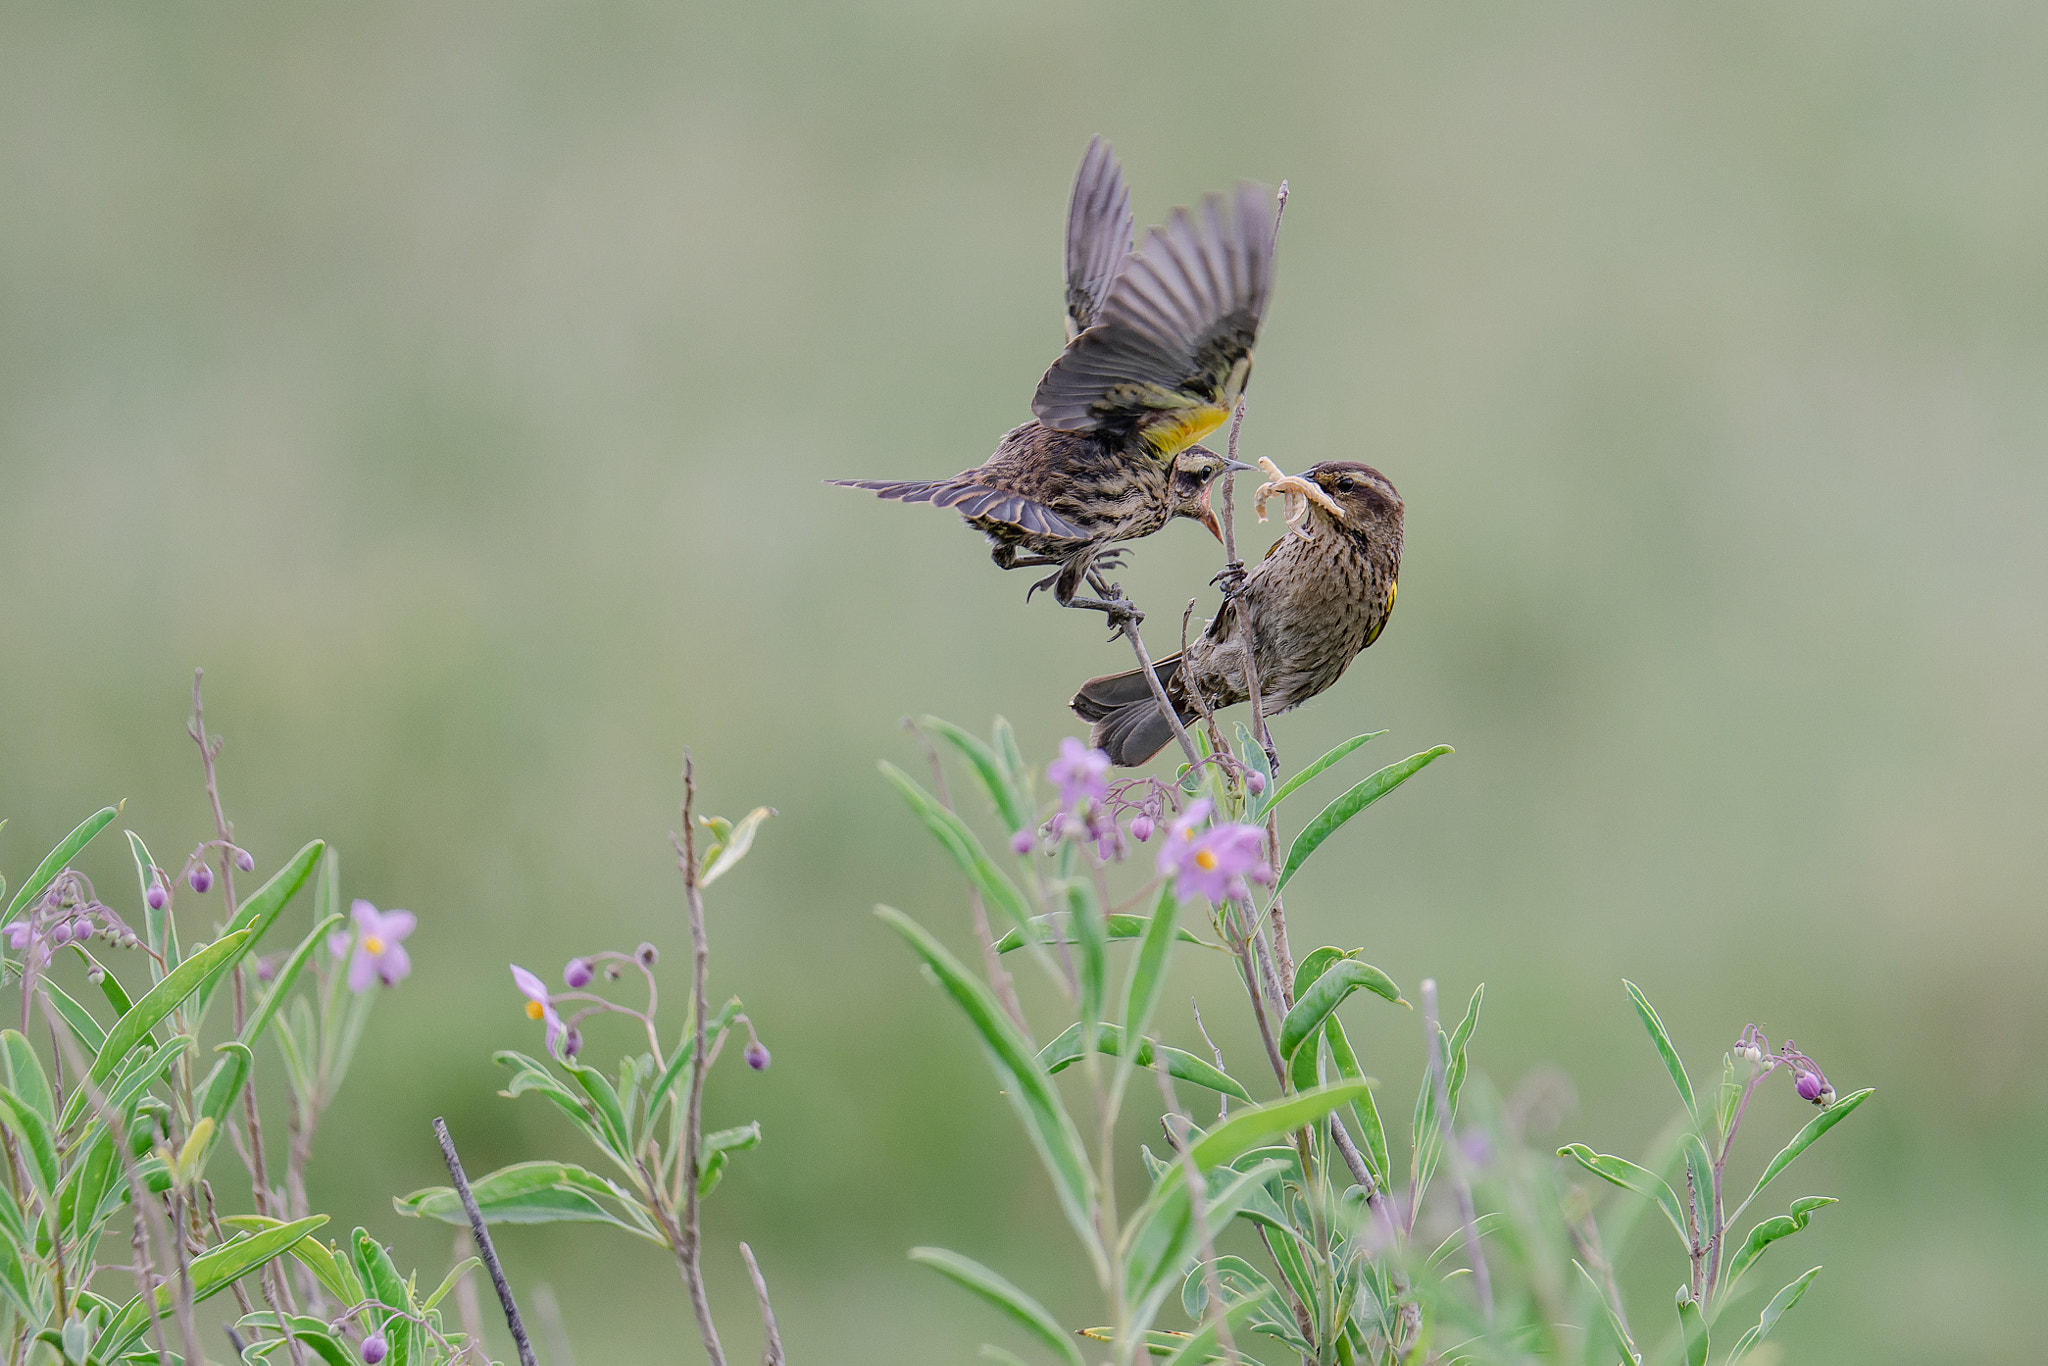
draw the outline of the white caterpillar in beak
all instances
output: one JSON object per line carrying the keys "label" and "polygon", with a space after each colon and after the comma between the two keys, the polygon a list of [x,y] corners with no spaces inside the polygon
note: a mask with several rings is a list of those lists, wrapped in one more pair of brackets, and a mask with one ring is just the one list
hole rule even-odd
{"label": "white caterpillar in beak", "polygon": [[1319,505],[1339,520],[1343,520],[1343,510],[1319,485],[1302,477],[1284,474],[1269,458],[1261,457],[1257,463],[1270,479],[1256,490],[1254,505],[1258,521],[1267,522],[1266,502],[1276,494],[1284,498],[1284,519],[1289,528],[1306,539],[1312,539],[1312,533],[1305,524],[1311,502]]}

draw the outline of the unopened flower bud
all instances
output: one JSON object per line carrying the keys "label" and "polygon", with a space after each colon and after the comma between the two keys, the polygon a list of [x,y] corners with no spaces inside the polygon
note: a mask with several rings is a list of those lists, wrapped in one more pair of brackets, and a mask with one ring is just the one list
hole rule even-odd
{"label": "unopened flower bud", "polygon": [[153,880],[145,895],[145,902],[151,910],[162,910],[168,901],[168,892],[161,882]]}
{"label": "unopened flower bud", "polygon": [[583,1040],[579,1029],[574,1026],[567,1028],[563,1046],[565,1056],[574,1057],[579,1053],[582,1047]]}
{"label": "unopened flower bud", "polygon": [[98,986],[104,981],[105,973],[103,968],[96,965],[87,972],[88,983]]}
{"label": "unopened flower bud", "polygon": [[72,924],[68,921],[59,921],[47,930],[45,936],[47,942],[53,946],[59,946],[70,941],[72,934]]}
{"label": "unopened flower bud", "polygon": [[615,981],[619,980],[622,974],[622,969],[615,963],[611,963],[606,966],[604,975],[608,981]]}
{"label": "unopened flower bud", "polygon": [[1810,1102],[1819,1102],[1819,1098],[1827,1088],[1826,1083],[1820,1075],[1814,1072],[1802,1071],[1796,1076],[1795,1087],[1800,1097]]}
{"label": "unopened flower bud", "polygon": [[258,980],[265,983],[272,981],[276,976],[278,964],[274,956],[264,956],[258,958],[255,966]]}
{"label": "unopened flower bud", "polygon": [[245,850],[237,848],[235,852],[234,859],[237,867],[243,871],[248,872],[253,871],[255,864],[252,854]]}
{"label": "unopened flower bud", "polygon": [[769,1050],[757,1040],[749,1043],[746,1047],[743,1054],[746,1064],[755,1071],[764,1071],[770,1066],[771,1058]]}
{"label": "unopened flower bud", "polygon": [[1254,796],[1262,794],[1267,785],[1267,781],[1263,773],[1256,770],[1252,770],[1247,773],[1245,781],[1247,789]]}
{"label": "unopened flower bud", "polygon": [[1150,816],[1140,815],[1133,820],[1130,827],[1132,837],[1141,843],[1148,841],[1155,829],[1155,824]]}
{"label": "unopened flower bud", "polygon": [[205,863],[195,863],[188,876],[189,885],[194,892],[204,894],[210,889],[213,879],[211,871]]}
{"label": "unopened flower bud", "polygon": [[1019,856],[1028,856],[1032,851],[1036,842],[1031,831],[1027,829],[1020,829],[1012,835],[1009,844],[1013,853]]}
{"label": "unopened flower bud", "polygon": [[658,950],[650,943],[643,942],[636,951],[635,956],[637,962],[645,968],[654,966],[658,961]]}
{"label": "unopened flower bud", "polygon": [[381,1333],[374,1333],[365,1338],[361,1346],[361,1355],[367,1366],[375,1366],[384,1360],[388,1352],[388,1342]]}
{"label": "unopened flower bud", "polygon": [[1824,1084],[1819,1094],[1815,1099],[1815,1103],[1822,1108],[1826,1108],[1834,1104],[1836,1095],[1832,1087]]}
{"label": "unopened flower bud", "polygon": [[576,958],[568,961],[563,974],[565,983],[572,989],[581,989],[590,983],[594,975],[593,967],[586,959]]}

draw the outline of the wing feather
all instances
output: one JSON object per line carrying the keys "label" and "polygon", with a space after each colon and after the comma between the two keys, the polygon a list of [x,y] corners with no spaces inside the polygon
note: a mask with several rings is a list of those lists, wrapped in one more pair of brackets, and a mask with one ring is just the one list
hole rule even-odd
{"label": "wing feather", "polygon": [[1069,208],[1065,248],[1066,302],[1070,338],[1093,324],[1131,250],[1133,222],[1128,189],[1110,143],[1098,136],[1091,141],[1077,173]]}

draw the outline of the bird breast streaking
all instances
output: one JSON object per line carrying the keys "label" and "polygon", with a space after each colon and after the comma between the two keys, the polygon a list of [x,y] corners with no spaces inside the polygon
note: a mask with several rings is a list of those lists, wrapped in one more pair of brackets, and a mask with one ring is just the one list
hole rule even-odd
{"label": "bird breast streaking", "polygon": [[[1333,686],[1355,657],[1379,637],[1393,607],[1403,539],[1403,503],[1393,485],[1377,470],[1357,462],[1335,461],[1312,466],[1299,480],[1279,480],[1281,492],[1294,485],[1301,520],[1266,553],[1186,652],[1158,661],[1153,669],[1183,725],[1194,721],[1204,707],[1213,711],[1248,700],[1247,653],[1256,670],[1263,716],[1283,713]],[[1090,741],[1120,766],[1142,765],[1172,739],[1171,729],[1141,671],[1089,679],[1070,702],[1075,713],[1094,724]]]}
{"label": "bird breast streaking", "polygon": [[[1270,292],[1274,238],[1274,199],[1265,188],[1242,182],[1230,195],[1210,195],[1195,210],[1177,209],[1133,251],[1128,190],[1109,144],[1098,137],[1083,158],[1070,203],[1066,243],[1068,345],[1041,379],[1032,403],[1034,419],[1008,432],[985,462],[943,480],[832,481],[894,500],[952,508],[987,538],[999,568],[1057,566],[1032,588],[1050,588],[1059,603],[1117,614],[1129,606],[1101,575],[1119,562],[1112,545],[1151,534],[1181,515],[1217,529],[1207,502],[1207,482],[1232,463],[1195,443],[1224,423],[1248,380],[1257,335]],[[1098,596],[1080,597],[1085,582]]]}

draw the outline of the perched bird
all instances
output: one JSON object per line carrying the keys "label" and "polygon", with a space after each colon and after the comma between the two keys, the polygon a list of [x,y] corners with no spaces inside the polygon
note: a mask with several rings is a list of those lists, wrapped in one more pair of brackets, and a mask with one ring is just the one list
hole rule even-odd
{"label": "perched bird", "polygon": [[[891,499],[953,508],[988,540],[999,568],[1058,566],[1031,589],[1050,588],[1059,603],[1129,616],[1131,610],[1101,574],[1119,562],[1112,544],[1150,535],[1176,516],[1190,516],[1217,530],[1206,500],[1207,482],[1232,463],[1195,443],[1223,423],[1245,385],[1270,287],[1274,224],[1273,199],[1267,190],[1244,182],[1229,196],[1208,196],[1197,212],[1179,208],[1132,253],[1128,191],[1110,145],[1098,137],[1081,163],[1070,205],[1066,247],[1068,346],[1041,380],[1032,403],[1035,419],[1008,432],[987,462],[946,479],[927,481],[831,481]],[[1086,582],[1100,597],[1078,597]]]}
{"label": "perched bird", "polygon": [[[1183,725],[1199,716],[1194,693],[1211,711],[1249,700],[1244,627],[1248,623],[1263,715],[1270,717],[1293,708],[1335,684],[1355,656],[1379,638],[1394,604],[1403,539],[1403,502],[1391,483],[1377,469],[1355,462],[1333,460],[1261,488],[1259,497],[1285,492],[1303,508],[1301,522],[1275,543],[1186,652],[1157,661],[1154,670]],[[1142,765],[1172,739],[1172,731],[1140,670],[1089,679],[1070,702],[1074,712],[1094,724],[1090,740],[1120,766]]]}

